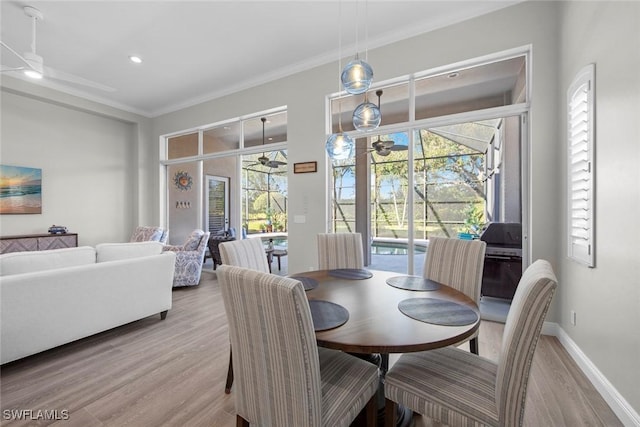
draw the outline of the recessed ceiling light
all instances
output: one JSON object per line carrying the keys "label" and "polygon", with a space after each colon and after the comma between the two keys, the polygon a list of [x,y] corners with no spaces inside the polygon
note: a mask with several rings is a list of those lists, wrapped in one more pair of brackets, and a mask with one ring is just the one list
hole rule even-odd
{"label": "recessed ceiling light", "polygon": [[140,57],[131,55],[133,56],[129,56],[130,61],[137,64],[142,63],[142,59]]}

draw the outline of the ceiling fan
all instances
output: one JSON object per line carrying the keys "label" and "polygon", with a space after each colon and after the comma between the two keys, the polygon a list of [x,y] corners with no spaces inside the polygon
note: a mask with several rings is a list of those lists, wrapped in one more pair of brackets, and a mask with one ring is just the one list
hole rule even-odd
{"label": "ceiling fan", "polygon": [[89,87],[109,92],[115,91],[115,89],[105,85],[49,67],[44,65],[43,57],[36,53],[36,26],[38,20],[43,21],[44,17],[41,11],[31,6],[24,6],[24,12],[28,17],[32,19],[32,36],[31,51],[26,52],[21,55],[14,49],[4,42],[0,40],[0,45],[7,50],[23,63],[23,66],[2,68],[0,72],[17,73],[21,72],[29,78],[38,80],[43,78],[62,81],[68,83]]}
{"label": "ceiling fan", "polygon": [[[376,137],[377,139],[371,143],[371,150],[368,151],[374,152],[378,155],[383,156],[387,156],[393,151],[398,151],[407,150],[408,146],[400,144],[395,144],[394,140],[380,140],[380,136],[378,134]],[[378,98],[378,108],[380,111],[380,100],[384,90],[377,90],[376,94]]]}
{"label": "ceiling fan", "polygon": [[[269,157],[265,155],[264,151],[261,156],[257,158],[258,163],[253,164],[260,164],[267,167],[273,168],[277,168],[281,166],[288,164],[285,162],[270,159]],[[267,121],[266,117],[261,117],[262,125],[262,144],[264,147],[265,141],[265,122]]]}

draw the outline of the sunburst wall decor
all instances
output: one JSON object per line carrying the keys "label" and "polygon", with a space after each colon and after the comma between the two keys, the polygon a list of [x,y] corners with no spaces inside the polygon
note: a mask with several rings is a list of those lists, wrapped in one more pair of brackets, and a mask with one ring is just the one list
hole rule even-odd
{"label": "sunburst wall decor", "polygon": [[174,177],[174,184],[176,188],[182,191],[190,191],[193,183],[193,179],[187,172],[183,171],[177,171]]}

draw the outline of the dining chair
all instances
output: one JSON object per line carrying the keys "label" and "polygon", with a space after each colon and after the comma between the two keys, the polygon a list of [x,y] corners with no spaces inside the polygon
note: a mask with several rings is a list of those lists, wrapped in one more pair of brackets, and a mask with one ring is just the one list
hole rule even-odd
{"label": "dining chair", "polygon": [[347,268],[361,269],[364,268],[363,246],[361,233],[319,233],[317,237],[319,270],[325,270]]}
{"label": "dining chair", "polygon": [[250,238],[246,239],[238,240],[220,243],[219,247],[222,264],[242,267],[263,272],[269,272],[269,267],[264,247],[260,238]]}
{"label": "dining chair", "polygon": [[309,305],[303,286],[298,280],[224,264],[217,270],[229,326],[235,366],[240,367],[236,375],[235,402],[238,426],[258,425],[263,426],[349,426],[364,408],[368,426],[375,426],[377,411],[376,391],[379,383],[377,367],[343,352],[318,347]]}
{"label": "dining chair", "polygon": [[[262,272],[269,273],[269,267],[263,245],[261,239],[257,238],[246,239],[221,242],[218,247],[222,264],[240,267]],[[227,378],[225,385],[225,393],[229,394],[233,385],[234,375],[232,354],[232,348],[230,348],[229,364]]]}
{"label": "dining chair", "polygon": [[455,347],[448,347],[429,351],[403,354],[387,373],[385,380],[385,426],[395,425],[395,406],[399,404],[436,422],[451,426],[485,425],[490,426],[522,426],[528,380],[533,357],[545,316],[557,285],[557,280],[550,264],[544,260],[538,260],[526,269],[519,282],[505,325],[497,363]]}
{"label": "dining chair", "polygon": [[[430,237],[426,252],[423,273],[424,278],[447,285],[465,294],[479,305],[480,301],[486,242],[478,240],[467,240],[447,238]],[[478,331],[469,340],[471,353],[479,354],[478,343]]]}

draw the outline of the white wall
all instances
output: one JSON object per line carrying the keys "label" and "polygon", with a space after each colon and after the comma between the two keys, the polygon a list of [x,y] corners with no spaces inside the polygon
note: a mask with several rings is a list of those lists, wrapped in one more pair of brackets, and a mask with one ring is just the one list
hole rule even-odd
{"label": "white wall", "polygon": [[2,112],[0,158],[2,164],[42,168],[42,214],[0,216],[1,235],[45,233],[52,224],[67,226],[70,232],[78,233],[79,245],[93,245],[103,242],[126,241],[137,224],[140,211],[138,207],[138,137],[146,132],[137,123],[105,116],[111,110],[98,106],[99,113],[84,108],[88,103],[31,85],[27,87],[21,82],[14,79],[3,77],[1,108]]}
{"label": "white wall", "polygon": [[[588,63],[595,63],[596,78],[595,201],[595,248],[596,266],[592,270],[567,259],[565,183],[564,178],[566,172],[565,123],[563,119],[558,138],[557,152],[560,159],[563,192],[559,195],[558,206],[554,213],[563,232],[559,236],[561,250],[558,261],[560,265],[557,321],[564,330],[636,411],[640,412],[640,276],[640,252],[638,248],[640,235],[640,2],[566,2],[561,9],[560,28],[560,83],[558,101],[563,107],[560,114],[565,115],[564,103],[567,88],[578,71]],[[570,325],[569,310],[575,310],[577,314],[576,326]]]}

